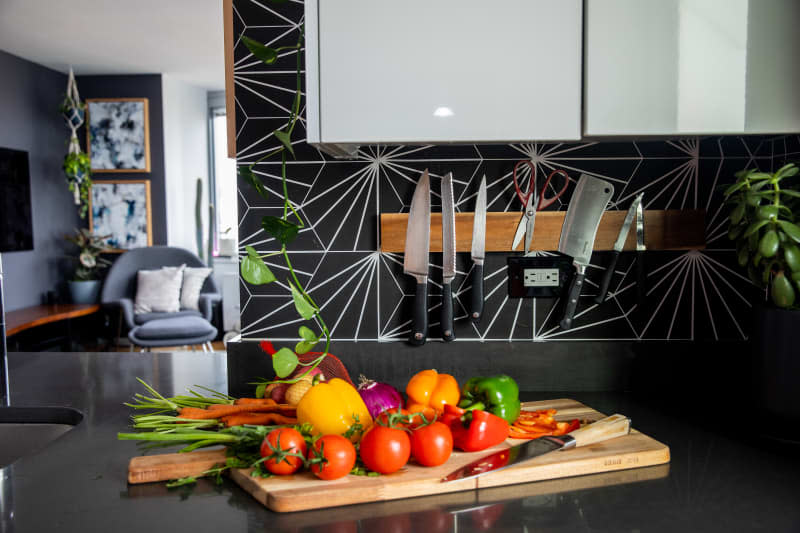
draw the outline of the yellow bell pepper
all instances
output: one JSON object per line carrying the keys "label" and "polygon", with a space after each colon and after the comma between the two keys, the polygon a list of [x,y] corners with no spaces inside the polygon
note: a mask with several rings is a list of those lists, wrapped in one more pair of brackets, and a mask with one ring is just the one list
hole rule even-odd
{"label": "yellow bell pepper", "polygon": [[[364,402],[355,388],[342,379],[334,378],[326,382],[321,382],[310,389],[302,398],[296,407],[298,423],[303,424],[308,423],[313,426],[314,434],[320,434],[324,435],[335,434],[343,435],[357,420],[363,427],[363,433],[372,425],[373,421]],[[360,438],[361,434],[355,434],[350,439],[355,442]]]}

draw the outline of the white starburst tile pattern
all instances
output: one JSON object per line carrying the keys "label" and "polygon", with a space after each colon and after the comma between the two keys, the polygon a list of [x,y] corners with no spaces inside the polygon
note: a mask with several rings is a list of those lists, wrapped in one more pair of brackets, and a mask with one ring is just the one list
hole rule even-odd
{"label": "white starburst tile pattern", "polygon": [[[290,247],[293,264],[310,294],[320,303],[335,340],[402,342],[409,334],[414,281],[402,272],[402,254],[380,252],[379,216],[383,212],[407,212],[416,181],[426,167],[432,178],[433,211],[439,208],[439,180],[446,172],[453,172],[457,211],[472,212],[481,176],[487,175],[489,211],[520,211],[511,177],[515,162],[525,158],[534,164],[540,177],[562,168],[576,181],[582,172],[614,182],[615,193],[607,209],[626,209],[635,196],[643,191],[647,209],[706,209],[707,250],[682,252],[650,252],[646,253],[647,297],[641,308],[637,307],[634,254],[623,254],[617,265],[607,299],[600,305],[593,301],[608,258],[606,253],[594,253],[572,330],[559,329],[559,299],[515,299],[507,297],[506,254],[487,254],[484,279],[486,300],[484,319],[475,326],[468,317],[472,263],[468,254],[458,254],[454,286],[456,331],[459,341],[545,342],[566,340],[745,339],[751,302],[764,294],[739,272],[727,237],[726,214],[718,187],[732,180],[733,172],[750,166],[768,170],[786,160],[800,159],[800,139],[797,135],[769,138],[761,136],[691,138],[667,141],[588,142],[442,146],[362,146],[353,160],[334,160],[304,142],[306,124],[301,120],[292,139],[297,158],[288,163],[288,193],[306,226]],[[235,48],[235,86],[238,165],[249,165],[279,145],[271,132],[284,123],[293,99],[296,51],[285,52],[270,68],[262,64],[237,40]],[[286,267],[277,256],[268,262],[280,280],[275,286],[253,287],[241,281],[243,339],[293,340],[300,322],[285,289]],[[296,42],[304,11],[300,1],[277,4],[248,0],[235,0],[235,32],[277,46]],[[283,203],[280,162],[267,159],[254,168],[272,197],[266,201],[240,182],[240,256],[248,244],[263,252],[275,251],[278,245],[259,228],[262,215],[279,213]],[[441,254],[430,254],[429,338],[438,339],[441,275]],[[566,210],[571,189],[549,209]]]}

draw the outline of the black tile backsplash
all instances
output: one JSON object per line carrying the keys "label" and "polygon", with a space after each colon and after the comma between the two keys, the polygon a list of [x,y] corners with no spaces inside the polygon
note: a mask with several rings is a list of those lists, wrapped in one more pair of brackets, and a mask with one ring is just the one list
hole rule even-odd
{"label": "black tile backsplash", "polygon": [[[648,292],[645,309],[636,309],[635,254],[623,253],[618,263],[607,301],[597,306],[592,300],[609,257],[607,253],[594,253],[573,329],[564,332],[558,325],[557,300],[543,299],[528,300],[510,299],[506,291],[506,253],[489,253],[485,265],[485,316],[477,327],[467,319],[471,262],[468,253],[459,254],[454,284],[456,331],[459,341],[543,342],[573,340],[614,341],[657,340],[741,340],[747,338],[751,303],[761,295],[739,270],[727,235],[720,186],[733,180],[735,171],[752,166],[768,171],[788,158],[800,156],[800,139],[793,135],[777,137],[754,136],[700,137],[662,141],[644,140],[506,145],[430,146],[362,146],[355,160],[337,161],[303,142],[293,145],[298,159],[289,163],[289,195],[308,225],[290,246],[292,261],[311,296],[324,305],[323,314],[337,341],[377,342],[403,342],[409,333],[414,280],[402,273],[402,254],[379,252],[379,213],[407,211],[415,184],[423,169],[431,169],[434,206],[438,206],[439,178],[452,170],[457,211],[472,212],[480,177],[487,175],[489,211],[520,211],[509,176],[516,161],[527,158],[536,162],[541,174],[560,167],[576,178],[583,172],[613,181],[616,190],[608,209],[626,209],[635,195],[643,191],[647,209],[706,209],[707,250],[684,252],[647,252]],[[248,164],[279,144],[269,133],[283,124],[292,99],[294,55],[286,55],[278,66],[266,67],[252,57],[240,42],[235,46],[238,164]],[[300,322],[285,286],[253,287],[241,282],[242,339],[294,340]],[[236,30],[266,43],[291,44],[297,37],[302,11],[300,2],[277,4],[235,0]],[[274,196],[266,202],[240,180],[240,255],[248,244],[263,252],[279,249],[259,228],[264,214],[279,214],[282,201],[279,162],[261,162],[255,169]],[[430,340],[439,340],[440,254],[431,254]],[[279,257],[267,261],[280,279],[286,270]],[[566,210],[568,194],[551,208]],[[302,124],[298,123],[293,139],[304,139]]]}

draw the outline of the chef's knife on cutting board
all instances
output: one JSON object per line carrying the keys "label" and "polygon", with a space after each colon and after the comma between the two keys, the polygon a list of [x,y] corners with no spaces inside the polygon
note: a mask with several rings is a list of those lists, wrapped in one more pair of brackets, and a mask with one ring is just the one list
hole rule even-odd
{"label": "chef's knife on cutting board", "polygon": [[484,284],[483,267],[485,256],[486,214],[486,176],[484,175],[480,183],[474,213],[471,253],[473,264],[471,291],[471,301],[470,310],[471,320],[476,323],[482,318],[484,303]]}
{"label": "chef's knife on cutting board", "polygon": [[571,328],[578,301],[582,288],[585,276],[585,270],[590,260],[598,227],[606,206],[614,191],[613,185],[603,180],[582,174],[579,179],[572,197],[563,224],[558,249],[561,252],[572,257],[576,272],[567,294],[563,317],[560,323],[562,329],[567,330]]}
{"label": "chef's knife on cutting board", "polygon": [[613,247],[612,256],[601,281],[599,293],[594,300],[597,303],[602,303],[605,299],[618,259],[626,241],[632,223],[635,216],[639,218],[638,209],[641,204],[644,193],[640,193],[634,200],[627,212],[617,238]]}
{"label": "chef's knife on cutting board", "polygon": [[404,272],[414,277],[416,281],[416,288],[413,309],[412,330],[408,341],[414,345],[422,345],[426,342],[428,326],[427,307],[427,294],[430,224],[430,182],[427,168],[423,173],[415,189],[410,208],[406,236],[404,260]]}
{"label": "chef's knife on cutting board", "polygon": [[443,273],[442,296],[442,304],[440,318],[441,331],[443,340],[447,342],[455,340],[453,324],[453,309],[452,282],[455,277],[456,265],[456,252],[455,217],[452,178],[452,173],[448,173],[442,178],[441,185],[442,219],[442,249],[443,253],[442,262]]}
{"label": "chef's knife on cutting board", "polygon": [[518,445],[492,453],[454,471],[441,479],[441,482],[449,482],[479,476],[489,472],[501,470],[556,450],[566,450],[571,448],[589,445],[629,434],[630,430],[630,419],[620,414],[615,414],[578,429],[560,437],[545,436],[530,440]]}

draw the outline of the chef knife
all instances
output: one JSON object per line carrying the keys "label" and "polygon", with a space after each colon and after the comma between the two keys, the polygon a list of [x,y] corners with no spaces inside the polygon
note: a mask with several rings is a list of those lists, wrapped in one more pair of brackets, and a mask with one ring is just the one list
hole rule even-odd
{"label": "chef knife", "polygon": [[473,225],[471,255],[474,265],[473,265],[471,289],[471,320],[476,323],[482,318],[484,303],[484,285],[483,267],[485,256],[486,212],[486,176],[484,175],[480,184],[476,201]]}
{"label": "chef knife", "polygon": [[427,337],[427,295],[430,219],[430,185],[428,171],[426,168],[415,189],[409,213],[406,237],[404,260],[404,272],[414,277],[416,281],[416,289],[414,301],[412,327],[409,342],[414,345],[423,345]]}
{"label": "chef knife", "polygon": [[565,435],[557,437],[546,436],[524,442],[521,444],[492,453],[454,471],[441,479],[441,482],[448,482],[480,476],[486,473],[507,468],[556,450],[566,450],[571,448],[584,446],[626,435],[630,432],[630,419],[620,414],[615,414],[573,431]]}
{"label": "chef knife", "polygon": [[441,182],[442,222],[442,249],[443,253],[442,264],[443,271],[442,302],[440,321],[442,337],[445,342],[449,342],[455,340],[453,324],[453,309],[452,282],[455,276],[456,264],[455,237],[455,217],[452,178],[452,173],[446,173]]}
{"label": "chef knife", "polygon": [[625,244],[634,216],[637,216],[638,210],[638,206],[640,206],[644,193],[640,193],[634,200],[627,212],[613,248],[612,256],[603,277],[601,281],[600,290],[594,301],[601,304],[605,299],[616,265],[619,255]]}
{"label": "chef knife", "polygon": [[636,234],[637,266],[637,306],[638,310],[642,310],[644,306],[646,295],[646,271],[644,261],[644,253],[646,249],[644,242],[644,235],[643,202],[639,202],[637,206]]}
{"label": "chef knife", "polygon": [[563,317],[560,323],[562,329],[566,330],[571,329],[575,312],[585,276],[585,270],[590,260],[594,243],[596,232],[606,206],[614,191],[613,185],[603,180],[582,174],[579,179],[569,205],[563,224],[558,248],[560,252],[572,257],[576,272],[568,291]]}

